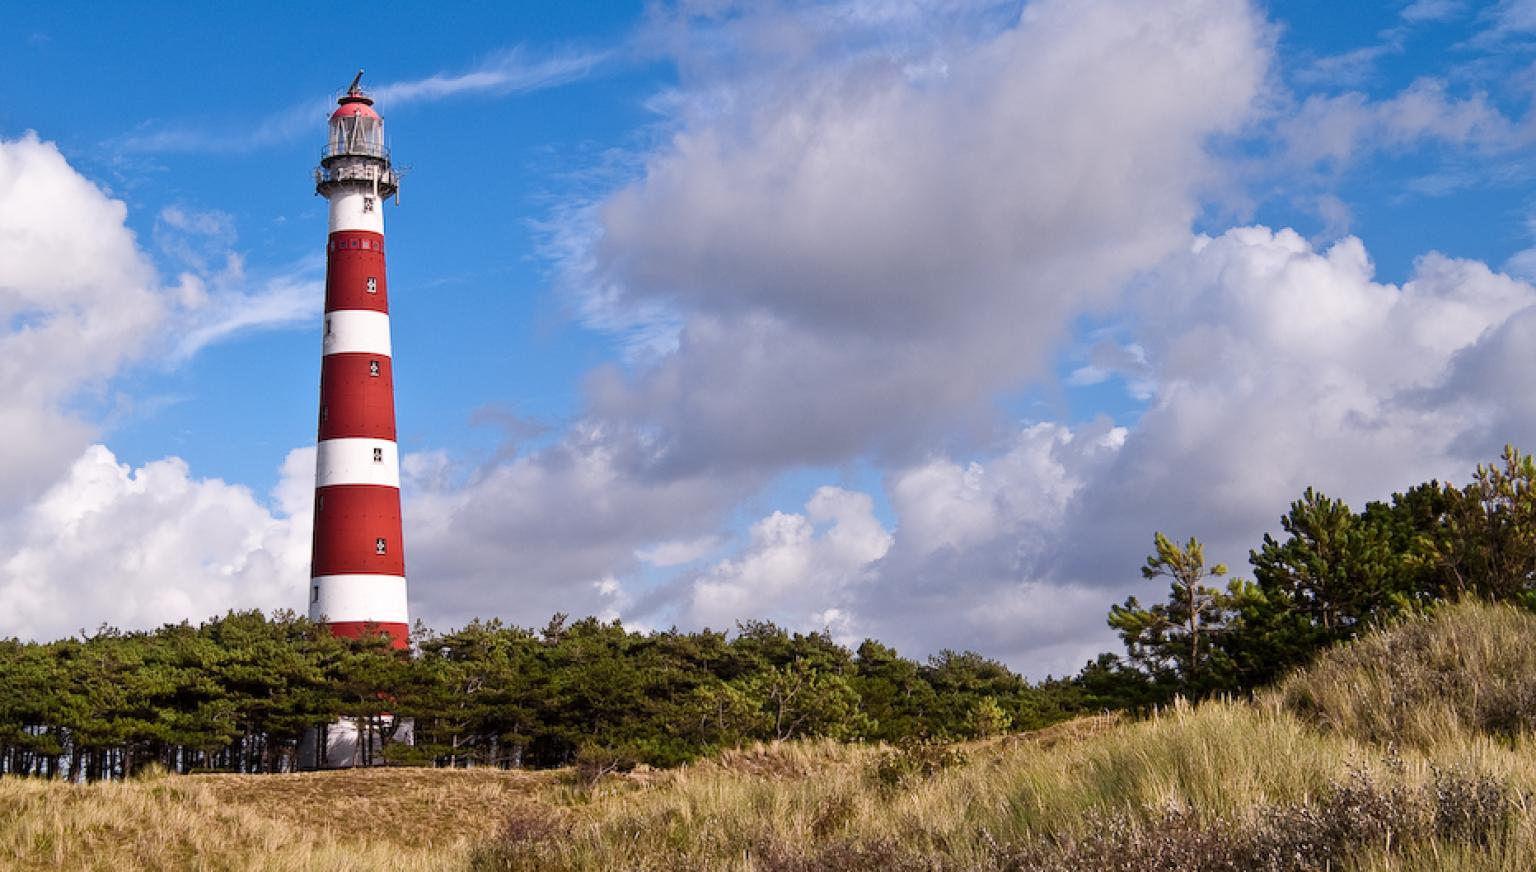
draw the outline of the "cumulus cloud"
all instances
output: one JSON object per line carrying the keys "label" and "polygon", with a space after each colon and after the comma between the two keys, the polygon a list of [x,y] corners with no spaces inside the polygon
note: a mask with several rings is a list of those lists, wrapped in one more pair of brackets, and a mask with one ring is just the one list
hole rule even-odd
{"label": "cumulus cloud", "polygon": [[867,514],[867,496],[831,489],[820,490],[804,514],[772,513],[759,522],[738,554],[685,578],[686,613],[694,623],[765,614],[813,630],[830,615],[843,638],[874,636],[918,655],[945,647],[982,649],[1037,677],[1073,671],[1097,651],[1114,647],[1103,617],[1110,604],[1131,593],[1160,597],[1137,574],[1155,531],[1206,540],[1211,555],[1241,570],[1247,552],[1308,485],[1360,505],[1430,478],[1460,480],[1507,441],[1529,445],[1536,437],[1536,409],[1525,351],[1536,338],[1536,288],[1477,263],[1428,253],[1402,286],[1377,282],[1364,244],[1350,237],[1319,251],[1293,231],[1248,227],[1194,240],[1140,283],[1127,313],[1138,354],[1118,359],[1151,395],[1135,426],[1041,422],[1025,426],[999,451],[963,459],[940,454],[889,472],[884,489],[897,523],[889,531]]}
{"label": "cumulus cloud", "polygon": [[886,554],[892,538],[874,515],[871,496],[825,485],[815,492],[805,506],[805,514],[776,512],[753,525],[749,544],[743,554],[715,565],[691,583],[685,614],[688,623],[729,629],[738,620],[750,617],[784,617],[800,627],[820,621],[840,624],[844,614],[837,606],[848,598],[851,588],[870,578],[869,564]]}
{"label": "cumulus cloud", "polygon": [[1112,459],[1127,435],[1122,428],[1100,423],[1074,430],[1047,422],[1024,428],[999,455],[961,463],[940,455],[890,473],[885,489],[898,523],[889,530],[875,517],[871,495],[834,487],[817,488],[802,513],[774,512],[757,522],[737,554],[681,578],[663,602],[637,603],[655,608],[647,617],[680,620],[684,625],[725,627],[743,618],[769,618],[798,629],[828,630],[847,645],[872,636],[919,657],[946,647],[980,649],[1041,675],[1074,669],[1101,644],[1103,591],[1050,579],[1047,566],[1066,511],[1095,472]]}
{"label": "cumulus cloud", "polygon": [[0,140],[0,398],[0,434],[7,448],[0,455],[0,512],[20,506],[46,486],[84,449],[94,428],[65,410],[70,398],[97,384],[139,353],[169,309],[160,291],[155,273],[125,225],[126,208],[73,170],[53,145],[29,133],[18,140]]}
{"label": "cumulus cloud", "polygon": [[[1197,535],[1217,543],[1230,563],[1240,560],[1258,532],[1271,526],[1287,502],[1311,484],[1357,504],[1432,477],[1462,477],[1478,458],[1463,431],[1470,423],[1447,402],[1431,402],[1429,391],[1449,377],[1460,358],[1486,341],[1492,330],[1535,301],[1531,286],[1491,271],[1480,263],[1431,254],[1419,259],[1413,277],[1400,287],[1373,281],[1373,267],[1362,243],[1349,237],[1320,252],[1294,232],[1241,227],[1213,239],[1199,238],[1188,253],[1170,262],[1139,297],[1140,339],[1155,370],[1156,394],[1112,466],[1079,507],[1079,535],[1064,562],[1087,581],[1109,580],[1136,564],[1134,556],[1154,522],[1173,535]],[[1120,550],[1087,546],[1100,540],[1123,544]],[[1518,440],[1519,434],[1487,434],[1485,438]]]}
{"label": "cumulus cloud", "polygon": [[193,476],[184,462],[172,457],[132,469],[101,444],[85,450],[52,487],[0,535],[6,556],[0,563],[0,600],[7,604],[0,632],[38,639],[57,638],[104,623],[131,629],[211,616],[232,608],[299,607],[304,601],[310,538],[314,448],[294,450],[284,463],[282,479],[273,494],[275,513],[243,486]]}
{"label": "cumulus cloud", "polygon": [[[653,449],[629,436],[592,426],[576,426],[560,440],[540,451],[459,474],[445,454],[406,462],[404,482],[407,568],[412,580],[413,607],[440,627],[478,616],[497,616],[524,624],[541,624],[556,612],[580,615],[608,613],[630,605],[648,592],[626,587],[618,578],[639,570],[642,560],[653,565],[680,557],[677,544],[714,536],[719,518],[742,493],[750,492],[762,480],[731,476],[658,477],[649,473]],[[642,610],[623,608],[624,617],[638,616]]]}
{"label": "cumulus cloud", "polygon": [[[676,350],[648,366],[597,372],[589,389],[593,415],[657,432],[671,465],[678,470],[757,468],[836,461],[877,446],[904,451],[958,418],[983,416],[992,395],[1040,372],[1073,316],[1111,303],[1122,281],[1177,249],[1216,170],[1205,148],[1209,136],[1237,130],[1249,120],[1270,59],[1269,30],[1249,5],[1191,0],[1169,4],[1043,2],[1030,4],[1016,23],[987,38],[941,41],[914,52],[874,51],[837,65],[820,61],[818,19],[796,18],[794,28],[765,28],[798,45],[751,82],[731,82],[725,94],[704,86],[672,102],[677,134],[646,159],[643,177],[597,205],[592,257],[574,259],[574,281],[620,312],[660,305],[678,314]],[[684,51],[686,71],[706,51]]]}
{"label": "cumulus cloud", "polygon": [[227,299],[244,280],[238,258],[228,254],[235,230],[228,215],[172,206],[158,216],[153,233],[160,250],[189,269],[176,284],[165,287],[125,221],[127,209],[69,166],[55,146],[29,134],[17,140],[0,140],[0,441],[0,574],[0,633],[50,637],[106,621],[133,627],[212,614],[230,607],[302,604],[314,451],[289,457],[273,510],[241,486],[195,477],[181,460],[169,457],[131,470],[100,443],[98,425],[72,410],[76,400],[104,393],[114,376],[167,342],[166,334],[188,331],[182,343],[198,347],[229,333]]}

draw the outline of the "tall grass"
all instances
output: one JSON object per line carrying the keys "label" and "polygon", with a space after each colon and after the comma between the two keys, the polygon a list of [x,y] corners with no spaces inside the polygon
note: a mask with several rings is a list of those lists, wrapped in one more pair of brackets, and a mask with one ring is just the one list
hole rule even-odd
{"label": "tall grass", "polygon": [[1018,739],[969,746],[946,765],[892,765],[892,755],[932,753],[812,743],[765,747],[641,780],[614,780],[586,795],[572,787],[563,808],[530,807],[509,821],[500,841],[474,856],[478,869],[961,870],[1282,870],[1536,869],[1536,756],[1521,727],[1529,679],[1536,683],[1536,619],[1512,609],[1471,604],[1449,608],[1326,655],[1316,667],[1255,702],[1217,701],[1194,707],[1180,704],[1150,719],[1063,743]]}
{"label": "tall grass", "polygon": [[1456,735],[1483,735],[1515,740],[1536,726],[1536,615],[1514,606],[1467,602],[1439,608],[1429,615],[1409,618],[1386,632],[1377,632],[1328,652],[1310,668],[1284,681],[1275,693],[1281,705],[1312,725],[1369,741],[1434,749]]}
{"label": "tall grass", "polygon": [[495,773],[400,770],[284,776],[173,776],[80,786],[36,779],[0,778],[0,869],[121,870],[157,869],[240,870],[451,870],[464,868],[473,845],[487,838],[514,804],[527,801],[529,788],[541,780]]}
{"label": "tall grass", "polygon": [[[1337,817],[1361,811],[1323,802],[1353,785],[1357,798],[1401,794],[1404,803],[1380,806],[1395,813],[1446,785],[1431,760],[1420,757],[1393,758],[1345,737],[1319,734],[1276,708],[1218,701],[1195,709],[1181,706],[1155,719],[1045,751],[1026,740],[973,747],[969,761],[891,790],[877,776],[881,751],[826,744],[805,744],[759,749],[757,756],[778,762],[745,770],[724,761],[689,768],[647,785],[623,785],[556,813],[529,809],[540,820],[514,819],[502,844],[476,857],[481,869],[964,869],[1057,868],[1056,861],[1137,847],[1136,834],[1177,830],[1193,840],[1200,831],[1294,828],[1307,810],[1328,809]],[[1118,827],[1127,834],[1123,844],[1099,844],[1106,830]],[[1334,846],[1329,856],[1369,852],[1368,844]],[[1493,780],[1475,783],[1505,784],[1501,777],[1516,768],[1507,760]],[[1434,830],[1429,827],[1396,838],[1418,838]],[[1536,786],[1536,766],[1522,774]]]}

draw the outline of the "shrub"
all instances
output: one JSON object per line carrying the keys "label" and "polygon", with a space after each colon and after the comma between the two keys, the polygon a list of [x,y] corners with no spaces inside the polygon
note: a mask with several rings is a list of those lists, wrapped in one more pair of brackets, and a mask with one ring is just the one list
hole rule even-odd
{"label": "shrub", "polygon": [[875,780],[885,789],[897,789],[918,781],[927,779],[946,769],[963,765],[969,761],[964,751],[955,745],[932,739],[909,739],[882,753],[874,764],[873,773]]}

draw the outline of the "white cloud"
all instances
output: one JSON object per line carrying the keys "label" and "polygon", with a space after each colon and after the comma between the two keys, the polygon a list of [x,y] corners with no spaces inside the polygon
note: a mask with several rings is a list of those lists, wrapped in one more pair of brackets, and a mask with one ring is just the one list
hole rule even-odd
{"label": "white cloud", "polygon": [[[612,53],[602,51],[576,50],[542,56],[532,56],[520,46],[493,54],[470,71],[459,73],[438,73],[419,79],[390,82],[368,90],[385,108],[475,93],[502,95],[555,87],[586,76],[608,60]],[[217,152],[225,154],[252,151],[294,141],[314,132],[316,124],[322,122],[335,107],[334,98],[316,97],[260,118],[248,119],[240,125],[241,136],[230,137],[228,119],[210,127],[207,120],[161,126],[148,125],[114,144],[132,152]]]}
{"label": "white cloud", "polygon": [[1531,142],[1530,125],[1507,117],[1483,92],[1457,98],[1449,93],[1446,81],[1423,77],[1387,100],[1374,100],[1357,90],[1337,95],[1311,95],[1292,115],[1283,119],[1277,132],[1291,159],[1307,165],[1323,161],[1346,163],[1374,150],[1405,151],[1433,143],[1488,153],[1506,152]]}
{"label": "white cloud", "polygon": [[1449,21],[1459,17],[1467,12],[1467,4],[1462,0],[1414,0],[1400,12],[1402,20],[1411,23],[1423,23]]}
{"label": "white cloud", "polygon": [[0,600],[8,605],[0,619],[0,633],[40,639],[55,638],[104,623],[126,628],[146,628],[165,622],[204,618],[234,608],[302,607],[309,548],[314,449],[292,451],[284,464],[282,480],[273,494],[278,509],[274,514],[245,488],[215,479],[194,479],[183,460],[169,457],[132,470],[102,445],[90,446],[57,482],[0,535],[6,555],[0,566]]}
{"label": "white cloud", "polygon": [[308,512],[313,479],[313,451],[297,452],[286,463],[276,515],[241,486],[196,477],[174,457],[130,469],[99,443],[98,426],[70,410],[78,398],[105,395],[111,379],[183,328],[193,349],[227,333],[229,286],[244,281],[238,259],[226,256],[235,236],[229,216],[174,206],[159,214],[153,234],[165,253],[198,271],[165,288],[125,223],[126,209],[69,166],[55,146],[30,135],[0,143],[0,441],[0,603],[0,633],[49,637],[106,621],[138,628],[161,621],[204,617],[230,607],[300,605],[309,545]]}
{"label": "white cloud", "polygon": [[324,297],[324,257],[310,256],[264,276],[249,276],[243,255],[237,248],[236,222],[233,216],[214,210],[198,210],[181,204],[164,208],[155,220],[153,239],[158,250],[187,271],[181,273],[175,296],[179,304],[167,331],[177,336],[166,360],[174,364],[184,363],[206,347],[250,331],[288,327],[307,322],[318,323]]}
{"label": "white cloud", "polygon": [[1420,259],[1413,278],[1401,287],[1375,282],[1363,244],[1350,237],[1320,252],[1292,231],[1241,228],[1196,244],[1189,253],[1170,262],[1138,300],[1139,335],[1155,373],[1156,395],[1112,463],[1076,501],[1056,572],[1087,585],[1113,585],[1136,566],[1153,530],[1209,540],[1217,557],[1236,565],[1304,487],[1314,486],[1357,505],[1430,478],[1459,479],[1495,444],[1528,441],[1534,434],[1490,432],[1485,416],[1467,415],[1463,403],[1485,403],[1511,386],[1473,385],[1455,403],[1432,392],[1499,326],[1536,300],[1531,286],[1491,272],[1482,264],[1430,254]]}
{"label": "white cloud", "polygon": [[760,522],[744,552],[690,581],[689,601],[709,603],[712,623],[771,610],[799,628],[814,627],[815,616],[836,613],[844,631],[873,636],[919,656],[943,647],[980,649],[1036,676],[1073,671],[1096,651],[1115,647],[1103,616],[1124,595],[1161,596],[1137,574],[1157,531],[1203,539],[1210,555],[1242,573],[1246,554],[1308,485],[1356,506],[1432,478],[1460,481],[1506,443],[1536,445],[1536,389],[1525,351],[1536,341],[1536,288],[1472,262],[1428,253],[1402,287],[1375,281],[1365,246],[1352,237],[1319,251],[1293,231],[1250,227],[1199,239],[1156,271],[1134,297],[1129,329],[1144,352],[1152,401],[1135,426],[1032,424],[999,453],[967,459],[940,456],[891,472],[885,486],[898,523],[879,558],[826,550],[805,516],[774,513]]}
{"label": "white cloud", "polygon": [[707,536],[694,539],[663,542],[636,551],[635,556],[642,561],[655,567],[664,568],[679,566],[694,562],[721,546],[722,540],[717,536]]}
{"label": "white cloud", "polygon": [[636,604],[623,612],[626,619],[646,616],[656,592],[603,585],[605,579],[620,578],[639,570],[641,562],[683,557],[717,532],[715,525],[732,502],[761,482],[737,476],[658,476],[652,471],[653,451],[640,439],[591,425],[576,425],[558,442],[535,453],[495,462],[464,477],[452,474],[445,454],[418,463],[408,456],[404,484],[407,562],[414,607],[437,627],[460,623],[472,617],[493,615],[526,625],[542,625],[555,611],[578,615],[607,613],[618,604]]}
{"label": "white cloud", "polygon": [[1487,28],[1471,41],[1474,45],[1485,48],[1494,47],[1505,41],[1536,30],[1536,3],[1531,0],[1500,0],[1492,5],[1482,10],[1478,16],[1481,21],[1487,24]]}
{"label": "white cloud", "polygon": [[530,91],[553,87],[584,77],[609,59],[611,53],[600,51],[573,51],[541,57],[532,56],[521,46],[494,54],[470,72],[456,74],[440,73],[421,79],[387,83],[374,90],[372,95],[383,104],[399,105],[411,102],[435,100],[470,93],[504,94]]}
{"label": "white cloud", "polygon": [[[599,371],[590,382],[592,414],[656,432],[673,470],[779,468],[796,463],[832,463],[873,448],[905,453],[957,420],[985,418],[992,396],[1040,373],[1073,316],[1112,304],[1123,282],[1178,248],[1218,167],[1205,148],[1210,136],[1238,131],[1251,119],[1269,65],[1271,32],[1249,4],[1187,0],[1172,4],[1043,1],[1028,5],[1019,21],[985,37],[943,30],[908,51],[889,45],[829,63],[820,50],[847,32],[811,16],[742,10],[730,45],[762,63],[750,80],[711,76],[722,64],[720,42],[673,35],[685,83],[667,104],[677,134],[646,158],[643,177],[597,205],[589,251],[566,258],[572,277],[617,324],[654,323],[657,308],[676,318],[675,349],[647,365]],[[915,59],[944,74],[911,76]]]}
{"label": "white cloud", "polygon": [[184,362],[208,346],[253,330],[283,328],[307,322],[318,323],[324,297],[323,281],[314,277],[319,264],[301,264],[290,271],[269,277],[253,288],[235,259],[232,269],[212,277],[213,290],[206,289],[203,279],[193,275],[182,276],[182,286],[197,288],[197,304],[184,310],[178,319],[179,337],[169,355],[171,362]]}
{"label": "white cloud", "polygon": [[739,557],[716,564],[691,583],[686,613],[689,623],[727,629],[743,618],[783,618],[800,627],[814,620],[836,620],[847,630],[845,618],[834,605],[846,600],[853,588],[869,577],[868,567],[887,552],[893,539],[873,514],[873,501],[868,495],[827,486],[819,488],[805,505],[805,514],[775,512],[752,526],[750,543]]}
{"label": "white cloud", "polygon": [[140,353],[163,321],[168,308],[153,271],[124,223],[126,208],[73,170],[54,146],[29,133],[18,140],[0,140],[0,398],[0,431],[7,449],[0,453],[0,513],[23,504],[51,482],[79,454],[93,434],[93,427],[66,411],[67,403],[82,391],[97,386]]}

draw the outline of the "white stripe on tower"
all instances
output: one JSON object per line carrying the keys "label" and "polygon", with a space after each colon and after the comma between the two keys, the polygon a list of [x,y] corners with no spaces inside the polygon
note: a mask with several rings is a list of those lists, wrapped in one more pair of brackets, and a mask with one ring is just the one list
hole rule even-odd
{"label": "white stripe on tower", "polygon": [[[379,623],[403,623],[407,614],[406,581],[404,577],[372,574],[341,574],[314,578],[311,583],[319,595],[312,595],[312,611],[316,610],[325,615],[330,623],[374,622]],[[387,621],[380,616],[381,612],[399,617]]]}
{"label": "white stripe on tower", "polygon": [[370,209],[367,205],[368,192],[360,190],[339,191],[330,197],[329,222],[329,231],[333,233],[342,230],[366,231],[383,234],[383,214],[375,196],[374,206]]}
{"label": "white stripe on tower", "polygon": [[390,327],[388,314],[378,311],[341,309],[325,313],[323,355],[347,353],[369,353],[388,357],[391,353]]}
{"label": "white stripe on tower", "polygon": [[343,437],[321,440],[318,445],[317,468],[317,487],[352,484],[372,485],[399,488],[399,469],[396,443],[390,440],[370,438]]}

